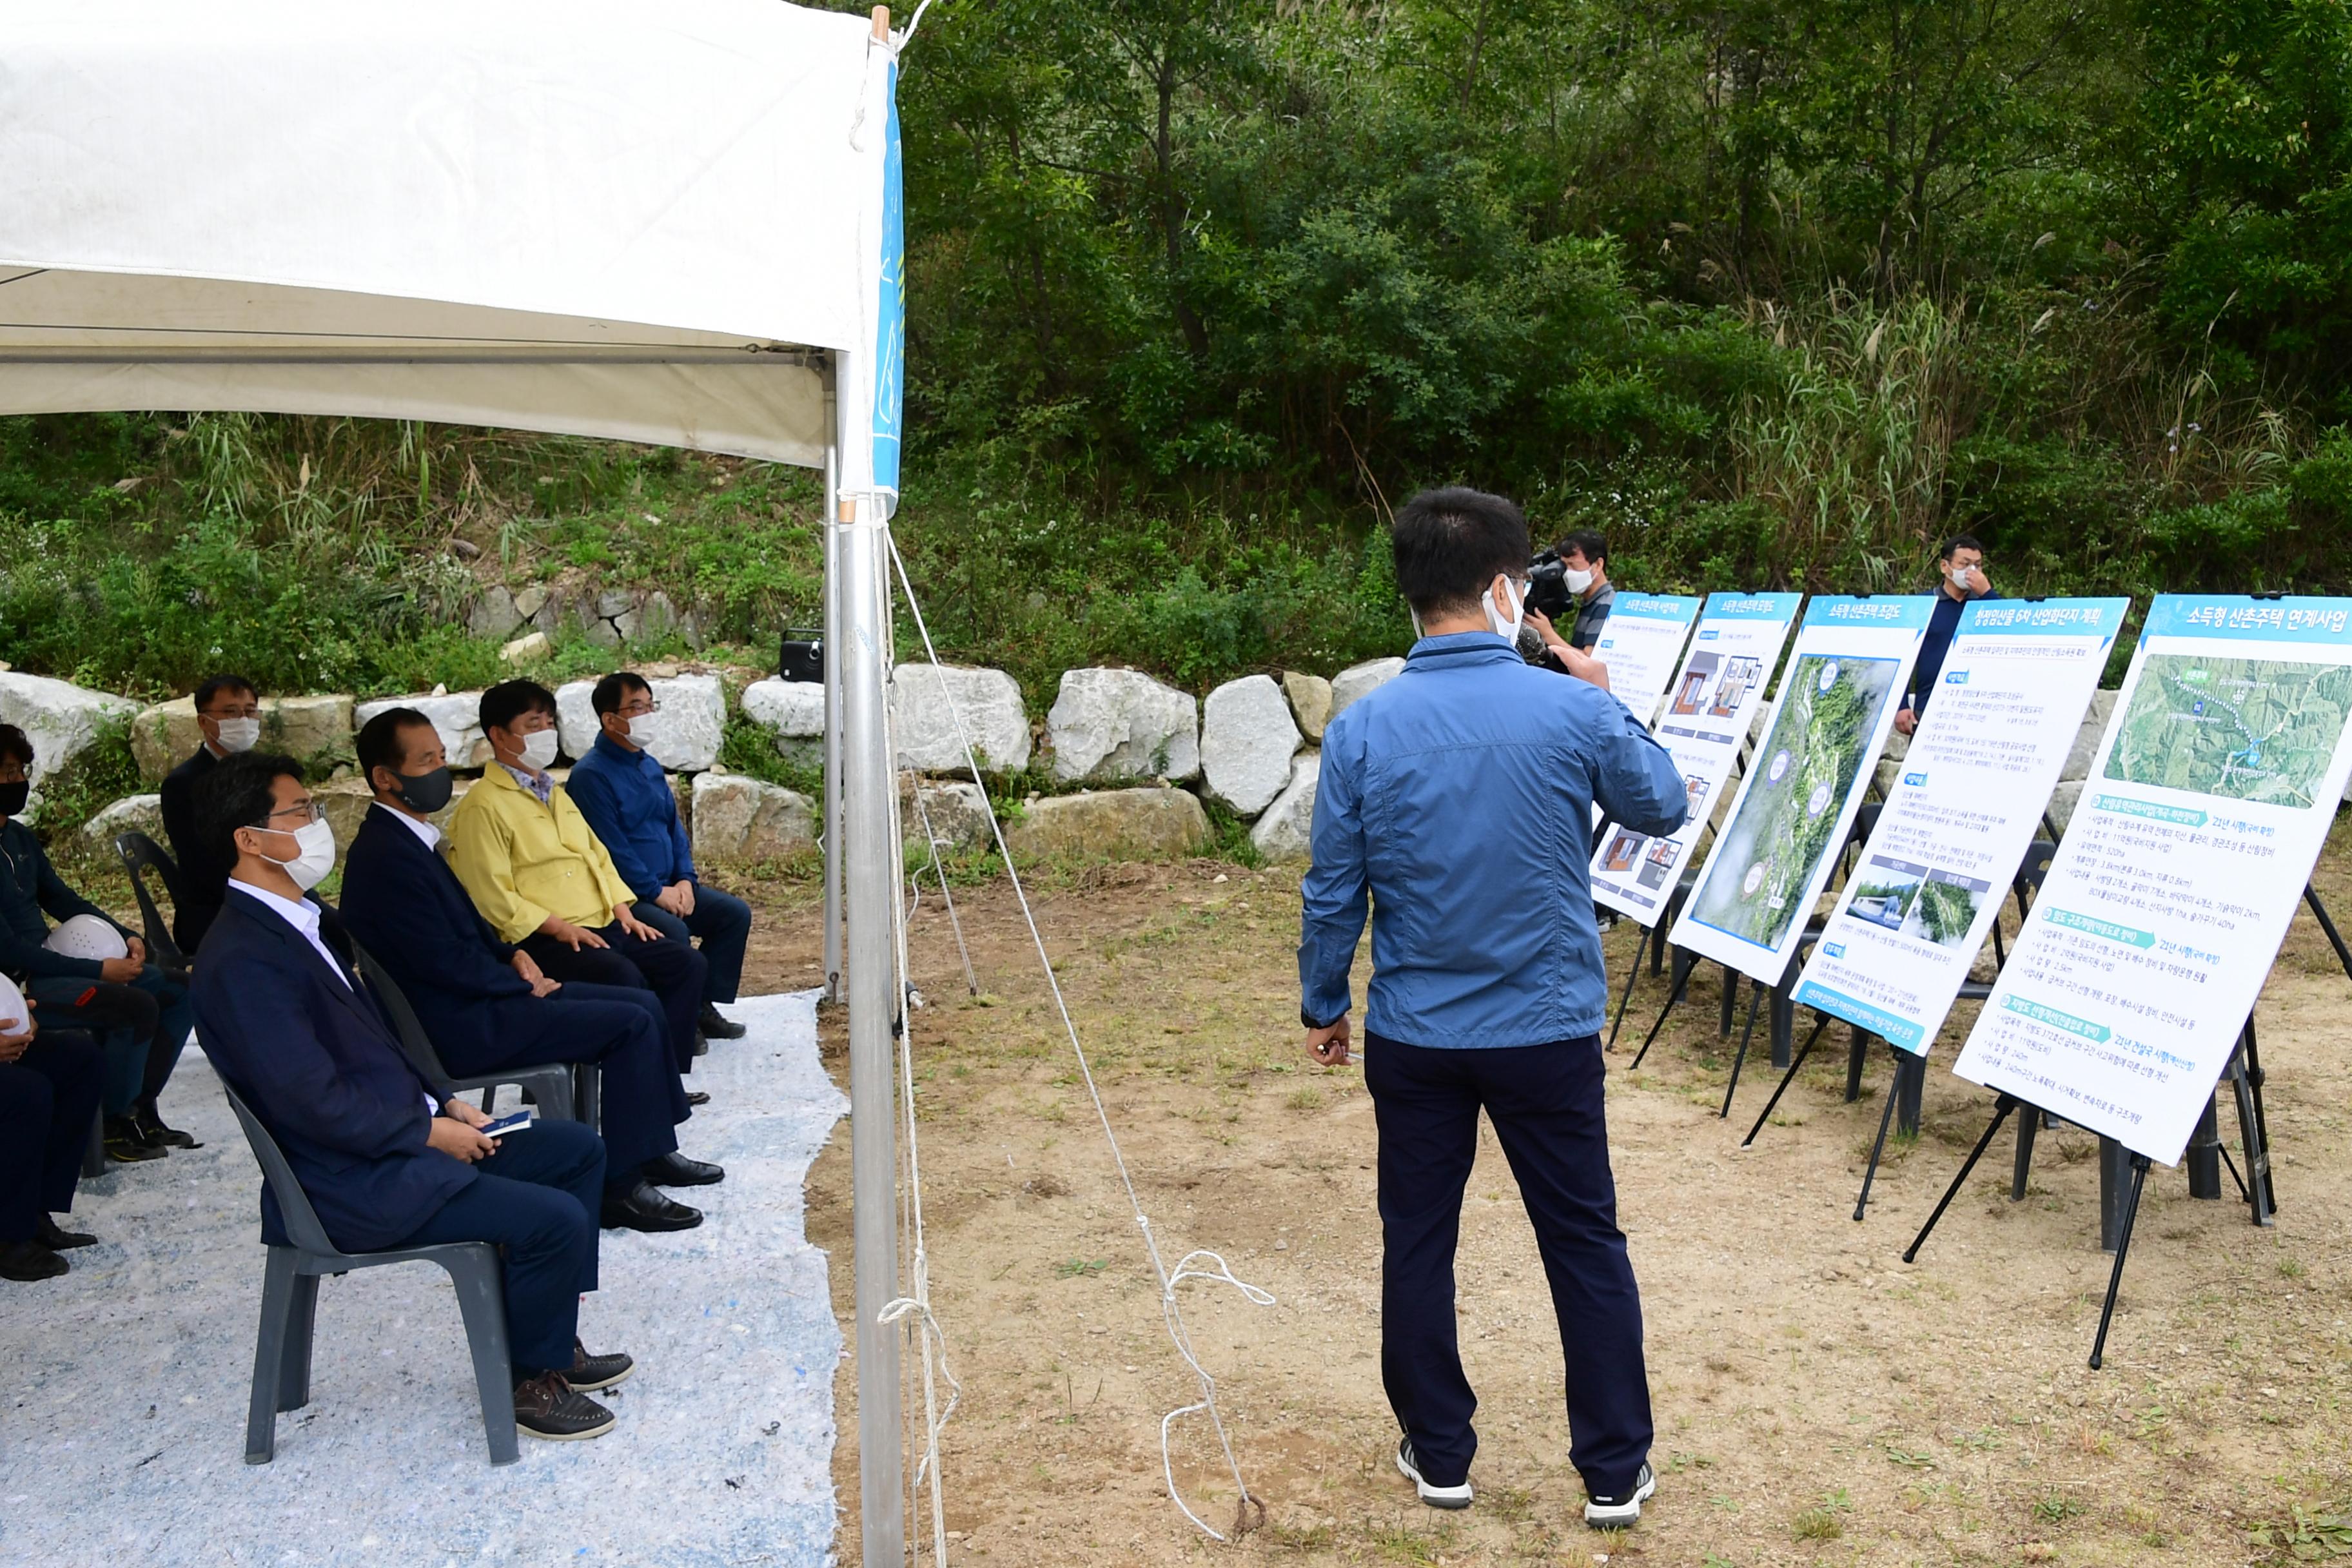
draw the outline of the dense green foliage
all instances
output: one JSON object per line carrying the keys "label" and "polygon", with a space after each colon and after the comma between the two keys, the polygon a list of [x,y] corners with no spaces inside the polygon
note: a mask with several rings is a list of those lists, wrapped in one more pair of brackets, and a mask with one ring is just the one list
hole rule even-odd
{"label": "dense green foliage", "polygon": [[[906,60],[912,437],[899,536],[943,654],[1011,668],[1041,709],[1061,668],[1129,662],[1197,689],[1253,667],[1335,668],[1403,640],[1381,531],[1388,509],[1419,486],[1460,479],[1519,495],[1547,535],[1584,524],[1610,531],[1619,580],[1647,587],[1898,587],[1920,582],[1937,538],[1973,529],[2005,591],[2346,588],[2352,566],[2352,10],[2337,0],[1534,0],[1244,6],[1232,0],[940,0]],[[776,626],[815,617],[818,550],[809,476],[573,440],[328,420],[123,416],[0,421],[0,658],[146,696],[240,665],[272,685],[380,691],[475,684],[497,673],[496,645],[455,625],[477,582],[657,584],[696,608],[705,635],[764,660]],[[556,673],[609,660],[604,649],[568,645]]]}

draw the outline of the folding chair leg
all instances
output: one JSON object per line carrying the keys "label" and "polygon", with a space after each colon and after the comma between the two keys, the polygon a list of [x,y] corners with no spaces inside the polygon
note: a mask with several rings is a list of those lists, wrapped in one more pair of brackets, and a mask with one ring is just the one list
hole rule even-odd
{"label": "folding chair leg", "polygon": [[601,1132],[601,1068],[594,1063],[580,1063],[573,1066],[573,1091],[575,1119],[586,1127]]}
{"label": "folding chair leg", "polygon": [[484,1245],[440,1260],[452,1278],[474,1363],[491,1463],[496,1466],[516,1463],[520,1458],[519,1438],[514,1418],[511,1362],[505,1324],[500,1265],[495,1250]]}
{"label": "folding chair leg", "polygon": [[278,1408],[282,1412],[299,1409],[308,1404],[316,1306],[320,1282],[318,1276],[298,1273],[292,1282],[290,1309],[288,1313],[278,1395]]}
{"label": "folding chair leg", "polygon": [[275,1426],[289,1323],[293,1311],[297,1258],[291,1247],[270,1247],[267,1250],[264,1285],[249,1409],[245,1461],[252,1465],[269,1463],[274,1458]]}
{"label": "folding chair leg", "polygon": [[80,1173],[82,1179],[94,1179],[104,1176],[107,1171],[104,1140],[104,1114],[102,1105],[93,1115],[93,1121],[82,1160]]}

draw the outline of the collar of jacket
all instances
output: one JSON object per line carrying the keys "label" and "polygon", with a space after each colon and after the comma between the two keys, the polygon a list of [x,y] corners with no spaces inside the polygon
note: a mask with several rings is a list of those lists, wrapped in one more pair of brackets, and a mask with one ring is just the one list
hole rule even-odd
{"label": "collar of jacket", "polygon": [[1407,668],[1455,668],[1485,664],[1525,663],[1515,647],[1499,635],[1491,631],[1472,631],[1422,637],[1407,655]]}
{"label": "collar of jacket", "polygon": [[619,763],[635,766],[650,760],[649,754],[642,747],[633,752],[620,744],[601,729],[591,750],[603,752]]}

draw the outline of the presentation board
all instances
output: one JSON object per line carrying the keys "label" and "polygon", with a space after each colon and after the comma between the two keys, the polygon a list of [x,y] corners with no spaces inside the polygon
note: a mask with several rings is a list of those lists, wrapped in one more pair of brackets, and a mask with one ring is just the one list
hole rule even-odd
{"label": "presentation board", "polygon": [[1794,990],[1795,1001],[1853,1023],[1916,1055],[1927,1053],[1992,926],[2076,738],[2131,602],[2112,599],[1979,600],[1964,607],[1938,681],[1876,824]]}
{"label": "presentation board", "polygon": [[1960,1076],[2055,1113],[2168,1165],[2177,1163],[2261,990],[2332,823],[2352,763],[2352,598],[2158,596],[2060,850],[2005,968],[1954,1067]]}
{"label": "presentation board", "polygon": [[1779,984],[1834,866],[1900,703],[1935,602],[1931,595],[1814,597],[1807,605],[1770,718],[1717,840],[1671,936],[1673,945],[1720,962],[1770,986]]}
{"label": "presentation board", "polygon": [[1652,837],[1616,826],[1604,832],[1590,869],[1595,901],[1648,926],[1655,926],[1715,809],[1804,596],[1798,593],[1715,594],[1708,596],[1687,650],[1663,698],[1664,706],[1652,731],[1682,772],[1691,808],[1684,825],[1670,836]]}
{"label": "presentation board", "polygon": [[1611,690],[1644,726],[1652,723],[1703,602],[1695,595],[1630,595],[1620,591],[1592,651],[1607,666]]}

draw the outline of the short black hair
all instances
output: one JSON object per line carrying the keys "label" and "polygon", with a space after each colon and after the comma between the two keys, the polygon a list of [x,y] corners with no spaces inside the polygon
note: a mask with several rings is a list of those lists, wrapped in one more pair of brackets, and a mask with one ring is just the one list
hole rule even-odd
{"label": "short black hair", "polygon": [[1563,558],[1572,553],[1580,554],[1589,562],[1604,564],[1609,557],[1604,535],[1596,530],[1580,530],[1570,533],[1560,539],[1556,547],[1557,552]]}
{"label": "short black hair", "polygon": [[484,692],[478,706],[478,721],[485,731],[494,728],[510,731],[514,721],[533,711],[543,711],[552,716],[558,711],[553,693],[540,683],[523,678],[495,685]]}
{"label": "short black hair", "polygon": [[225,691],[238,692],[258,699],[257,689],[248,679],[233,673],[220,673],[208,677],[195,688],[192,700],[194,710],[203,712],[219,694]]}
{"label": "short black hair", "polygon": [[223,758],[198,784],[194,801],[199,839],[217,856],[218,863],[233,867],[239,858],[233,837],[239,828],[266,826],[274,806],[274,782],[280,776],[289,776],[299,782],[305,777],[301,764],[289,755],[248,751]]}
{"label": "short black hair", "polygon": [[1398,585],[1415,611],[1423,616],[1469,610],[1497,574],[1524,576],[1531,560],[1528,526],[1521,510],[1509,500],[1462,486],[1421,491],[1396,512],[1391,528],[1392,552]]}
{"label": "short black hair", "polygon": [[396,774],[401,773],[407,754],[401,732],[413,726],[433,728],[431,719],[414,708],[396,707],[376,714],[358,731],[356,752],[362,779],[373,792],[374,769],[384,766]]}
{"label": "short black hair", "polygon": [[591,693],[591,710],[599,717],[617,712],[631,692],[641,691],[651,693],[650,685],[646,679],[634,672],[624,670],[606,675],[596,683]]}
{"label": "short black hair", "polygon": [[30,770],[35,761],[34,750],[28,737],[21,728],[12,724],[0,724],[0,757],[14,757],[24,768]]}
{"label": "short black hair", "polygon": [[1984,547],[1979,539],[1966,531],[1953,535],[1944,542],[1939,550],[1938,561],[1948,562],[1956,551],[1962,548],[1977,550],[1981,556],[1984,552]]}

